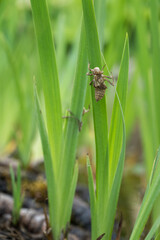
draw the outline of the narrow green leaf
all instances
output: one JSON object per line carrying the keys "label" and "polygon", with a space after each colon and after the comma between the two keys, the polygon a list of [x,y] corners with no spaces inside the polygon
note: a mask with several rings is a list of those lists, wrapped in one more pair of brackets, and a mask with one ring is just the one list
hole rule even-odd
{"label": "narrow green leaf", "polygon": [[12,187],[13,199],[14,200],[13,204],[12,217],[12,221],[14,225],[16,225],[19,219],[20,211],[20,209],[22,205],[23,201],[23,197],[21,197],[21,174],[20,165],[18,165],[17,170],[17,180],[16,180],[13,169],[10,165],[10,171]]}
{"label": "narrow green leaf", "polygon": [[96,212],[96,199],[94,187],[94,183],[93,178],[92,171],[89,159],[89,157],[87,157],[87,166],[88,176],[89,190],[90,200],[91,216],[91,232],[92,230],[91,234],[92,240],[94,240],[97,235],[97,229]]}
{"label": "narrow green leaf", "polygon": [[[160,152],[160,148],[159,148],[156,155],[155,159],[152,166],[152,170],[150,176],[150,180],[149,178],[148,184],[146,189],[145,194],[143,198],[143,203],[142,203],[140,211],[141,211],[143,204],[144,203],[146,198],[148,197],[148,193],[152,184],[154,184],[155,179],[156,181],[157,175],[160,171],[160,163],[159,158]],[[140,215],[140,212],[139,213]]]}
{"label": "narrow green leaf", "polygon": [[86,78],[87,64],[87,57],[86,48],[85,35],[84,26],[82,26],[80,41],[79,46],[79,50],[77,64],[75,77],[73,89],[72,93],[72,97],[70,109],[69,109],[73,115],[71,119],[70,117],[69,119],[70,113],[68,113],[67,125],[66,126],[63,145],[64,148],[62,158],[60,172],[61,170],[61,175],[63,184],[65,184],[62,188],[64,187],[65,192],[64,194],[68,193],[68,189],[67,191],[66,186],[66,181],[70,184],[72,180],[75,161],[76,150],[78,137],[80,130],[79,128],[82,120],[82,115],[85,98],[86,94],[87,82]]}
{"label": "narrow green leaf", "polygon": [[[156,199],[158,196],[160,192],[160,175],[158,174],[160,170],[160,157],[159,159],[160,153],[160,148],[159,148],[157,156],[158,156],[158,160],[157,167],[155,170],[154,176],[151,175],[152,182],[151,179],[148,185],[146,192],[144,197],[143,200],[134,228],[131,235],[130,240],[135,240],[139,239],[140,236],[143,231],[143,229],[151,212],[151,211]],[[153,168],[154,170],[154,166],[153,164]]]}
{"label": "narrow green leaf", "polygon": [[[108,154],[107,150],[108,148],[108,131],[107,116],[105,96],[100,101],[96,102],[95,97],[95,90],[93,86],[91,87],[92,99],[93,114],[94,126],[95,135],[96,151],[96,189],[97,201],[99,198],[97,209],[102,220],[103,211],[101,206],[103,205],[102,201],[104,192],[107,186],[105,186],[106,180],[106,174],[107,164],[106,157]],[[101,53],[99,41],[96,22],[93,4],[92,0],[82,0],[84,20],[85,26],[89,61],[91,68],[97,67],[102,68]],[[97,224],[101,224],[99,219]]]}
{"label": "narrow green leaf", "polygon": [[[76,152],[78,138],[80,131],[80,126],[82,123],[82,116],[83,108],[85,100],[87,85],[86,75],[87,69],[87,55],[86,46],[85,33],[83,24],[82,23],[81,35],[80,39],[78,56],[74,84],[72,93],[72,97],[70,109],[71,113],[68,113],[68,117],[65,121],[67,121],[66,127],[63,136],[64,136],[62,156],[60,170],[60,175],[61,197],[60,202],[61,216],[62,221],[64,221],[63,215],[64,210],[62,209],[66,206],[66,212],[70,212],[70,209],[73,203],[68,199],[71,199],[69,195],[70,195],[70,191],[68,191],[68,186],[71,190],[72,193],[76,190],[71,188],[76,186],[72,184],[75,164]],[[66,219],[66,225],[70,218],[69,213],[66,213],[69,219]],[[69,118],[70,114],[72,114],[72,118]],[[66,205],[66,200],[69,205],[71,206]]]}
{"label": "narrow green leaf", "polygon": [[149,232],[145,238],[145,240],[151,240],[154,236],[156,232],[160,225],[160,217],[158,217],[156,221],[154,223],[152,227]]}
{"label": "narrow green leaf", "polygon": [[155,240],[159,240],[160,238],[160,233],[159,230],[155,237]]}
{"label": "narrow green leaf", "polygon": [[[20,164],[18,164],[17,171],[17,194],[20,198],[21,194],[21,173]],[[19,204],[20,204],[20,203],[19,202]]]}
{"label": "narrow green leaf", "polygon": [[55,172],[58,176],[59,157],[61,149],[62,129],[62,118],[61,105],[59,84],[56,61],[55,55],[55,51],[53,43],[51,28],[46,0],[31,0],[32,11],[33,15],[38,46],[40,60],[42,76],[42,83],[44,96],[45,100],[45,104],[47,120],[47,124],[50,146],[51,148],[52,158]]}
{"label": "narrow green leaf", "polygon": [[[159,123],[160,121],[160,107],[159,109],[160,96],[159,92],[160,86],[159,78],[160,74],[160,56],[159,52],[160,52],[159,33],[159,24],[158,26],[159,17],[158,4],[159,4],[157,0],[150,0],[151,18],[151,31],[152,49],[152,66],[153,84],[154,93],[153,97],[155,100],[155,109],[156,109],[155,113],[157,122],[155,123]],[[160,125],[158,124],[156,124],[156,131],[158,134],[158,143],[160,140]]]}
{"label": "narrow green leaf", "polygon": [[66,227],[65,225],[67,222],[68,224],[71,216],[72,206],[72,205],[74,197],[76,187],[78,176],[78,163],[76,163],[73,176],[72,182],[69,190],[69,194],[68,198],[66,202],[65,213],[63,210],[61,218],[62,222],[64,222],[64,227]]}
{"label": "narrow green leaf", "polygon": [[95,13],[97,25],[99,36],[100,43],[101,49],[102,51],[104,44],[104,34],[105,36],[104,26],[106,18],[106,10],[107,12],[106,5],[106,0],[94,0],[94,3]]}
{"label": "narrow green leaf", "polygon": [[101,59],[100,46],[98,36],[96,21],[95,16],[93,2],[92,0],[85,1],[87,0],[82,0],[83,11],[84,21],[85,25],[87,42],[88,48],[89,61],[91,60],[90,65],[91,63],[91,67],[93,67],[97,66],[101,67]]}
{"label": "narrow green leaf", "polygon": [[123,172],[125,155],[126,139],[126,134],[124,118],[123,111],[119,96],[117,92],[117,90],[115,90],[116,94],[117,102],[119,105],[122,121],[121,120],[122,128],[122,134],[123,132],[122,139],[122,143],[120,155],[118,160],[118,164],[116,170],[112,185],[109,198],[108,203],[105,210],[105,217],[104,222],[105,234],[104,239],[106,240],[111,239],[113,226],[114,225],[114,221],[116,210],[118,199],[121,183]]}
{"label": "narrow green leaf", "polygon": [[13,170],[13,169],[10,165],[10,170],[11,180],[13,192],[13,196],[15,191],[16,193],[16,189],[15,178]]}
{"label": "narrow green leaf", "polygon": [[139,239],[141,234],[142,234],[144,227],[151,212],[153,205],[154,204],[157,197],[160,192],[160,187],[159,189],[160,181],[160,177],[159,175],[155,182],[154,186],[147,192],[147,197],[145,197],[145,203],[144,201],[141,207],[140,213],[137,218],[134,228],[131,235],[130,240],[135,240]]}
{"label": "narrow green leaf", "polygon": [[[159,13],[158,8],[159,2],[156,0],[152,0],[154,1],[149,1],[150,5],[151,16],[150,20],[151,26],[151,57],[152,65],[151,63],[152,69],[152,76],[153,78],[151,82],[150,80],[150,87],[152,94],[151,96],[152,104],[150,107],[150,114],[154,120],[153,124],[148,126],[148,128],[151,128],[151,132],[153,136],[153,141],[151,138],[150,142],[150,146],[154,151],[154,155],[160,142],[160,128],[159,124],[160,118],[160,110],[159,106],[160,98],[159,94],[160,82],[159,83],[160,69],[159,67],[160,63],[160,57],[159,53],[160,49],[159,36],[159,27],[158,23],[159,19]],[[160,198],[160,195],[159,197],[155,203],[155,207],[153,211],[153,218],[155,219],[159,216],[160,212],[159,202]],[[150,49],[148,49],[149,54],[150,53]],[[150,74],[149,77],[150,79]],[[145,101],[146,103],[146,98]]]}
{"label": "narrow green leaf", "polygon": [[155,159],[153,163],[153,165],[150,178],[149,183],[148,184],[150,188],[150,186],[154,181],[154,180],[157,176],[158,173],[159,175],[160,168],[159,163],[160,165],[160,161],[158,161],[160,156],[159,157],[160,153],[160,147],[157,151],[157,153]]}
{"label": "narrow green leaf", "polygon": [[58,224],[59,218],[59,200],[57,184],[54,173],[53,168],[52,156],[51,155],[50,148],[46,131],[44,123],[42,116],[42,113],[40,109],[40,106],[36,90],[35,88],[35,94],[36,108],[38,124],[41,137],[42,146],[44,155],[44,159],[45,169],[47,181],[48,194],[49,204],[49,210],[50,222],[52,229],[53,234],[56,240],[57,240],[60,235],[61,229]]}
{"label": "narrow green leaf", "polygon": [[[110,184],[109,182],[111,188],[112,184],[115,174],[118,162],[122,144],[122,139],[123,131],[121,127],[122,125],[121,111],[119,105],[117,95],[116,95],[114,100],[113,113],[112,111],[111,125],[109,135],[109,171],[110,177],[109,175]],[[126,35],[126,36],[123,53],[120,68],[117,85],[116,89],[122,105],[123,112],[125,112],[126,102],[127,92],[128,80],[129,60],[129,46],[128,35]]]}

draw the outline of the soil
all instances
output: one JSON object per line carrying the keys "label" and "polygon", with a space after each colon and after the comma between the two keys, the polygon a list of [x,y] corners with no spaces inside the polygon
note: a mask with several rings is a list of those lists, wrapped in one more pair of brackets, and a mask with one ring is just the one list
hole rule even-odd
{"label": "soil", "polygon": [[[22,190],[25,196],[24,200],[23,205],[20,212],[20,219],[18,225],[14,226],[12,223],[12,217],[13,201],[10,178],[9,167],[11,164],[16,173],[16,169],[18,164],[16,160],[12,158],[5,158],[0,160],[0,240],[6,239],[9,240],[11,239],[16,240],[39,240],[52,239],[50,235],[50,230],[47,226],[48,205],[47,201],[47,197],[46,178],[45,180],[43,161],[39,161],[33,164],[26,170],[22,172]],[[89,204],[89,193],[87,187],[84,185],[78,185],[77,187],[72,209],[71,224],[68,229],[68,240],[91,240],[91,220]],[[117,220],[115,223],[114,230],[113,239],[117,240],[121,238],[119,236],[120,230],[120,226],[121,220]],[[103,236],[99,236],[99,240],[103,238]],[[61,239],[64,239],[63,235]]]}

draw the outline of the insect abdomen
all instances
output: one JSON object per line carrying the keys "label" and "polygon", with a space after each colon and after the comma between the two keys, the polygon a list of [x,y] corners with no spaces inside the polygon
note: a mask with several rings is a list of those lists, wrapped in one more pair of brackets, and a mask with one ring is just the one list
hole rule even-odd
{"label": "insect abdomen", "polygon": [[105,93],[105,89],[101,89],[97,87],[96,89],[95,87],[95,98],[97,102],[102,99]]}

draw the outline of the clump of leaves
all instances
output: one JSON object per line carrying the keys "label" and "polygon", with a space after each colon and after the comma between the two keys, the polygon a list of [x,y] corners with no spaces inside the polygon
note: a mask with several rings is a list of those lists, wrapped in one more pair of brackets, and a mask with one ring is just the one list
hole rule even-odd
{"label": "clump of leaves", "polygon": [[14,200],[13,206],[12,217],[12,221],[14,225],[17,225],[19,220],[21,205],[22,207],[24,197],[22,196],[21,191],[21,172],[20,165],[18,165],[17,170],[16,177],[13,169],[10,165],[10,171],[12,187],[13,197],[13,202]]}

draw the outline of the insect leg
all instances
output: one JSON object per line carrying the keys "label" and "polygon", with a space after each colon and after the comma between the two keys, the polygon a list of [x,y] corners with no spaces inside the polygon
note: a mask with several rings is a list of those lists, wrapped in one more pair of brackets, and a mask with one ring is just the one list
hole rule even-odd
{"label": "insect leg", "polygon": [[[104,78],[104,81],[107,81],[109,83],[113,86],[114,86],[114,83],[113,83],[106,78]],[[111,77],[111,79],[112,79],[112,78]]]}
{"label": "insect leg", "polygon": [[103,70],[106,65],[105,63],[101,70],[102,72]]}
{"label": "insect leg", "polygon": [[102,75],[102,77],[112,79],[114,78],[112,76]]}
{"label": "insect leg", "polygon": [[78,124],[79,130],[80,132],[82,128],[82,123],[83,125],[82,121],[81,121],[76,117],[72,111],[68,109],[68,113],[69,112],[71,116],[63,116],[62,118],[64,119],[71,118],[76,120]]}
{"label": "insect leg", "polygon": [[90,103],[87,110],[86,108],[85,110],[85,107],[83,107],[83,109],[82,116],[90,111]]}
{"label": "insect leg", "polygon": [[88,63],[88,68],[91,72],[92,69],[90,67],[90,63]]}
{"label": "insect leg", "polygon": [[92,73],[88,73],[85,75],[90,76],[94,76],[94,74]]}
{"label": "insect leg", "polygon": [[94,82],[94,78],[89,84],[90,85]]}

